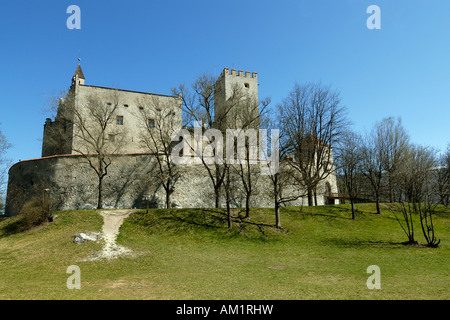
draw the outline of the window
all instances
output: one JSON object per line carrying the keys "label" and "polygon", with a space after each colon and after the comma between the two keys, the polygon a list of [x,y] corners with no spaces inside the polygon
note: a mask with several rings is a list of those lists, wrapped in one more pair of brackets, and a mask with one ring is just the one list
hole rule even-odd
{"label": "window", "polygon": [[107,106],[110,107],[112,106],[112,103],[108,102],[107,101]]}
{"label": "window", "polygon": [[139,106],[139,109],[142,110],[145,108],[143,106]]}
{"label": "window", "polygon": [[148,127],[150,128],[154,128],[155,126],[155,120],[153,119],[148,119]]}
{"label": "window", "polygon": [[130,106],[128,104],[124,104],[124,107],[128,108],[126,107]]}
{"label": "window", "polygon": [[244,87],[248,89],[250,87],[249,83],[244,83]]}
{"label": "window", "polygon": [[123,116],[117,116],[116,119],[116,124],[119,125],[123,125],[124,121]]}
{"label": "window", "polygon": [[109,134],[109,142],[115,142],[115,135],[111,134]]}

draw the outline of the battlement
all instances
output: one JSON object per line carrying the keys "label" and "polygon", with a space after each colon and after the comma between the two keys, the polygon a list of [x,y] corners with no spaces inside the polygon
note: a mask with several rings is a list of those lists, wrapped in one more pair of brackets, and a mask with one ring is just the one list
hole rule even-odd
{"label": "battlement", "polygon": [[245,72],[242,70],[231,69],[231,73],[229,68],[224,68],[220,77],[224,75],[232,75],[241,77],[252,78],[257,78],[257,73],[255,72],[245,71]]}

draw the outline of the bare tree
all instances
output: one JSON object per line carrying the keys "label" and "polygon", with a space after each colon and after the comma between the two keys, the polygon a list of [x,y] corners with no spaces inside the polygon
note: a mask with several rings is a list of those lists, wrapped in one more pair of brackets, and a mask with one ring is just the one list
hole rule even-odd
{"label": "bare tree", "polygon": [[435,227],[433,221],[433,216],[435,209],[436,205],[432,203],[429,199],[428,199],[418,205],[418,211],[420,219],[422,231],[427,243],[427,247],[437,248],[441,240],[437,238],[435,234]]}
{"label": "bare tree", "polygon": [[10,165],[11,161],[6,158],[5,157],[6,154],[8,149],[12,146],[4,135],[0,129],[0,184],[3,185],[6,181],[6,170],[9,165]]}
{"label": "bare tree", "polygon": [[362,148],[363,144],[362,139],[359,135],[353,132],[348,132],[340,143],[339,152],[338,156],[336,158],[336,170],[340,173],[345,190],[351,202],[352,219],[355,219],[355,211],[354,206],[355,200],[361,195],[362,179],[361,167],[363,159]]}
{"label": "bare tree", "polygon": [[396,208],[390,207],[391,212],[393,213],[397,221],[404,232],[408,239],[407,244],[417,244],[417,241],[415,239],[413,219],[413,214],[417,212],[416,204],[401,202],[400,205],[400,211],[402,215],[402,220],[397,217],[396,212]]}
{"label": "bare tree", "polygon": [[[183,125],[192,128],[196,123],[200,123],[204,130],[215,128],[216,121],[215,117],[214,100],[214,86],[217,79],[213,76],[205,74],[196,79],[189,89],[184,83],[172,89],[173,95],[180,95],[182,100],[183,118]],[[202,153],[196,155],[203,165],[213,186],[215,198],[215,207],[220,208],[220,201],[221,191],[225,178],[227,174],[228,168],[226,163],[218,163],[217,161],[212,165],[205,159]],[[190,148],[196,153],[195,146],[189,141]],[[217,151],[215,148],[213,156],[216,156]],[[211,139],[209,142],[212,143]]]}
{"label": "bare tree", "polygon": [[401,123],[401,119],[399,117],[396,122],[392,117],[384,118],[381,122],[376,125],[378,138],[379,139],[380,155],[382,158],[383,167],[387,180],[387,188],[390,203],[394,202],[394,190],[396,189],[397,177],[400,165],[404,162],[409,142],[409,137]]}
{"label": "bare tree", "polygon": [[5,209],[4,196],[3,192],[1,193],[0,194],[0,215],[3,215],[5,213]]}
{"label": "bare tree", "polygon": [[[282,229],[280,213],[280,208],[284,205],[292,202],[306,195],[306,194],[297,191],[303,188],[298,183],[299,179],[295,179],[295,177],[298,173],[289,165],[289,161],[286,159],[290,156],[287,153],[289,149],[282,143],[286,141],[280,134],[284,134],[284,131],[279,131],[278,134],[272,135],[271,133],[268,137],[270,148],[261,150],[262,157],[261,161],[265,170],[266,175],[269,179],[270,183],[270,187],[267,191],[273,199],[275,220],[275,228]],[[272,117],[267,124],[267,128],[271,131],[280,128],[280,119],[276,117]],[[279,163],[272,163],[270,160],[276,151],[278,154],[278,158],[282,161]]]}
{"label": "bare tree", "polygon": [[[236,134],[238,142],[236,146],[237,162],[237,166],[231,166],[240,178],[245,196],[245,218],[248,218],[250,213],[250,204],[251,198],[254,192],[255,186],[260,176],[260,168],[258,164],[259,158],[259,145],[258,140],[259,134],[258,130],[261,126],[266,127],[268,122],[267,115],[268,107],[270,103],[270,98],[266,98],[260,102],[252,100],[250,97],[246,97],[240,89],[236,87],[233,91],[232,99],[237,99],[234,103],[236,109],[240,111],[235,117],[230,117],[233,119],[238,119],[239,124],[239,128],[234,130]],[[232,131],[228,131],[227,140],[230,138],[229,135]]]}
{"label": "bare tree", "polygon": [[233,225],[232,224],[232,220],[231,207],[230,202],[231,204],[231,190],[232,180],[230,176],[230,167],[227,165],[223,167],[227,170],[223,173],[225,174],[224,179],[224,185],[226,201],[226,205],[227,221],[228,230],[232,230]]}
{"label": "bare tree", "polygon": [[438,160],[438,167],[434,170],[435,173],[440,204],[448,206],[450,202],[450,143],[447,148],[446,152],[441,155]]}
{"label": "bare tree", "polygon": [[173,144],[171,140],[174,132],[180,129],[181,125],[181,106],[177,105],[168,105],[155,96],[151,95],[139,100],[138,104],[141,108],[139,114],[137,115],[140,120],[140,124],[143,129],[144,134],[141,138],[141,143],[149,152],[155,156],[156,162],[155,170],[152,173],[152,178],[156,178],[164,189],[166,197],[165,202],[166,208],[171,208],[171,195],[175,190],[175,186],[181,174],[179,169],[172,160],[172,154]]}
{"label": "bare tree", "polygon": [[288,96],[279,106],[279,112],[281,116],[281,127],[285,132],[285,142],[294,158],[289,164],[298,172],[301,179],[307,190],[308,205],[317,205],[316,189],[321,182],[334,172],[334,168],[332,152],[332,146],[337,143],[345,131],[348,124],[345,108],[341,104],[340,95],[329,87],[318,84],[310,84],[300,85],[296,84]]}
{"label": "bare tree", "polygon": [[[228,141],[235,137],[241,138],[248,129],[258,129],[261,122],[261,117],[270,101],[269,97],[260,102],[248,94],[237,84],[231,87],[228,97],[219,110],[215,110],[216,104],[214,99],[215,95],[220,95],[224,92],[217,93],[216,78],[212,76],[203,74],[193,83],[190,89],[183,84],[171,90],[175,94],[181,94],[183,107],[184,125],[190,127],[194,126],[202,128],[202,132],[206,133],[211,129],[220,130],[222,140],[224,135]],[[230,210],[231,192],[230,188],[235,185],[236,175],[240,177],[245,195],[246,201],[246,212],[245,217],[249,217],[250,199],[254,191],[254,185],[258,176],[252,164],[255,159],[251,159],[252,142],[244,139],[244,143],[239,150],[227,150],[228,154],[219,155],[214,147],[213,154],[206,157],[223,157],[212,163],[205,158],[202,152],[198,152],[195,147],[195,143],[190,144],[192,150],[203,165],[212,183],[215,197],[215,207],[219,209],[221,202],[221,193],[225,190],[225,199],[229,221],[232,222]],[[232,166],[224,160],[224,156],[229,157],[235,153],[239,154],[237,164]],[[216,143],[217,136],[205,134],[206,140],[201,142],[205,146]],[[233,136],[228,129],[234,130]]]}
{"label": "bare tree", "polygon": [[69,92],[68,96],[62,101],[62,105],[59,112],[62,121],[67,122],[73,129],[72,144],[73,152],[81,154],[91,168],[96,174],[98,181],[97,209],[102,209],[103,205],[103,180],[108,174],[108,170],[112,163],[115,154],[119,153],[125,142],[125,133],[123,129],[123,119],[117,118],[117,111],[119,104],[119,93],[114,91],[105,96],[95,95],[88,96],[85,100],[75,101],[73,92]]}
{"label": "bare tree", "polygon": [[183,126],[188,127],[193,127],[195,122],[203,123],[206,128],[212,128],[215,122],[214,99],[214,88],[217,78],[214,76],[207,74],[201,74],[192,84],[189,89],[185,84],[181,84],[177,87],[171,89],[174,95],[180,95],[182,99],[183,117]]}
{"label": "bare tree", "polygon": [[431,180],[432,168],[436,166],[435,152],[432,148],[411,144],[407,150],[405,159],[402,165],[402,169],[400,175],[400,189],[401,191],[400,200],[410,202],[421,202],[431,195],[432,191]]}
{"label": "bare tree", "polygon": [[375,199],[376,205],[377,214],[381,214],[380,205],[380,199],[382,191],[383,183],[384,164],[383,159],[383,137],[379,135],[378,131],[374,127],[371,132],[365,136],[363,141],[362,156],[362,172],[369,182]]}
{"label": "bare tree", "polygon": [[395,192],[398,188],[399,171],[406,158],[406,154],[409,144],[409,137],[402,125],[400,119],[395,120],[390,117],[383,119],[375,124],[370,133],[366,135],[364,142],[363,155],[363,173],[369,182],[376,202],[377,213],[380,214],[380,202],[385,190],[388,190],[388,197],[391,204],[395,199]]}
{"label": "bare tree", "polygon": [[401,192],[399,199],[406,227],[401,224],[399,219],[397,219],[408,237],[409,243],[415,243],[414,237],[413,218],[413,214],[417,214],[420,218],[422,231],[429,247],[437,247],[440,241],[436,238],[433,220],[433,215],[436,204],[432,203],[433,188],[432,181],[432,169],[436,164],[435,153],[433,149],[426,147],[411,144],[406,152],[405,160],[402,165],[402,169],[400,175],[400,188]]}
{"label": "bare tree", "polygon": [[268,176],[270,180],[272,188],[269,192],[272,197],[274,204],[275,226],[276,228],[280,229],[282,228],[280,215],[280,208],[284,205],[292,202],[305,195],[304,193],[294,192],[293,188],[299,190],[298,179],[294,179],[294,177],[297,173],[295,171],[286,161],[281,162],[278,170],[274,170],[274,168],[268,165],[269,170],[271,171]]}
{"label": "bare tree", "polygon": [[[251,165],[257,161],[258,154],[257,150],[258,146],[257,139],[258,134],[256,130],[259,128],[261,115],[257,98],[249,95],[236,83],[231,88],[230,96],[220,110],[216,110],[214,126],[226,134],[226,142],[227,148],[225,153],[226,161],[223,166],[227,168],[227,174],[224,179],[227,205],[227,214],[230,220],[231,214],[229,200],[231,182],[230,179],[234,180],[235,176],[230,174],[230,169],[240,178],[245,196],[245,218],[249,218],[250,208],[250,201],[256,181],[258,177],[257,168]],[[271,99],[264,101],[262,105],[262,113],[264,111]],[[237,155],[237,165],[233,165],[235,157]],[[215,91],[216,95],[222,93]]]}
{"label": "bare tree", "polygon": [[12,145],[8,142],[7,138],[3,135],[2,131],[0,129],[0,213],[4,211],[4,201],[3,201],[5,189],[4,191],[5,184],[7,183],[7,170],[10,165],[11,165],[11,161],[5,157],[7,151]]}

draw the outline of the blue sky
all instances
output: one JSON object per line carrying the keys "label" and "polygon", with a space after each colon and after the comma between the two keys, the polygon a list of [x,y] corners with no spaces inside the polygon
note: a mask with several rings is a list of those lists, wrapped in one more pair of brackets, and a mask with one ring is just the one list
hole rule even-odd
{"label": "blue sky", "polygon": [[[258,72],[260,98],[270,96],[274,105],[281,101],[296,83],[321,82],[339,91],[356,131],[368,130],[377,121],[389,116],[400,117],[413,142],[424,144],[443,150],[450,141],[450,0],[419,1],[345,0],[230,0],[126,1],[80,0],[30,1],[2,1],[0,15],[0,93],[1,99],[0,128],[13,145],[7,156],[14,161],[40,157],[43,126],[46,116],[42,111],[49,97],[68,87],[80,57],[87,84],[166,94],[170,94],[170,88],[184,82],[188,84],[204,72],[218,75],[226,67]],[[70,30],[66,27],[67,7],[73,4],[81,8],[81,30]],[[368,5],[378,5],[381,10],[381,30],[369,30],[366,25]]]}

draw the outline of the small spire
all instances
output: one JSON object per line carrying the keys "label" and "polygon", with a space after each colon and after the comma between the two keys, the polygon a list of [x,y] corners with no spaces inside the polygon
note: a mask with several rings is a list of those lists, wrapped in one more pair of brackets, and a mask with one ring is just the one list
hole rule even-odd
{"label": "small spire", "polygon": [[[79,63],[76,69],[75,73],[72,78],[72,85],[77,84],[84,85],[85,83],[85,78],[80,65]],[[81,61],[80,57],[79,60],[80,61]]]}
{"label": "small spire", "polygon": [[74,77],[78,75],[78,78],[81,79],[85,79],[84,75],[81,68],[80,64],[78,64],[78,65],[75,72]]}

